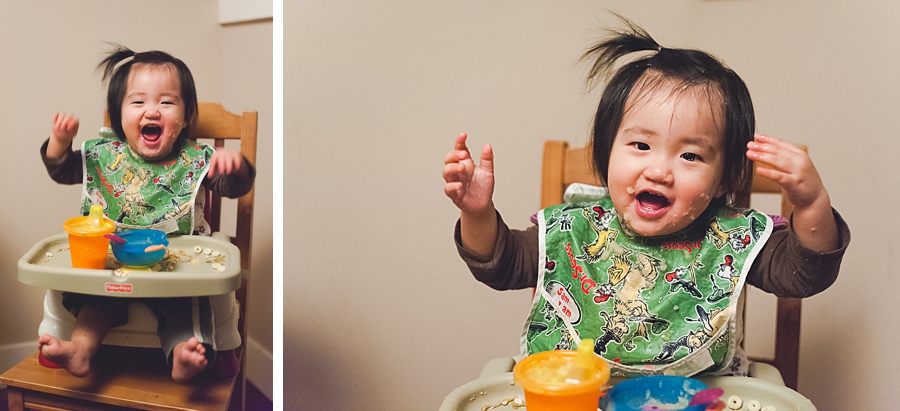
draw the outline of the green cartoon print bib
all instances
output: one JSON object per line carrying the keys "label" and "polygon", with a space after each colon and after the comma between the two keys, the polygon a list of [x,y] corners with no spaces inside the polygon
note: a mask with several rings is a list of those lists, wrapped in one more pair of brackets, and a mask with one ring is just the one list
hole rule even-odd
{"label": "green cartoon print bib", "polygon": [[593,340],[595,352],[607,360],[614,375],[631,376],[656,374],[691,375],[707,370],[719,370],[731,362],[737,344],[735,328],[737,305],[747,272],[772,230],[771,218],[755,211],[724,208],[710,218],[706,227],[693,227],[677,238],[658,239],[629,236],[623,231],[609,196],[594,201],[550,207],[539,213],[541,261],[532,309],[523,331],[522,346],[524,355],[555,349],[572,349],[575,338]]}
{"label": "green cartoon print bib", "polygon": [[188,140],[180,150],[175,150],[163,159],[147,161],[133,154],[127,143],[114,137],[106,137],[87,141],[82,146],[85,179],[83,188],[82,213],[87,214],[92,203],[102,205],[107,216],[114,221],[119,229],[151,228],[178,234],[192,234],[195,230],[195,204],[202,180],[207,172],[213,149],[207,145]]}

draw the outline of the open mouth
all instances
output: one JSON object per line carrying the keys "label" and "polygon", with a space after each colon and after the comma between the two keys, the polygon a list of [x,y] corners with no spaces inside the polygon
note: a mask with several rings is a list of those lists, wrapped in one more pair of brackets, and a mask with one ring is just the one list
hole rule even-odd
{"label": "open mouth", "polygon": [[637,205],[637,210],[640,214],[653,215],[661,211],[670,205],[669,200],[661,194],[649,191],[640,192],[636,197]]}
{"label": "open mouth", "polygon": [[162,132],[162,128],[160,126],[152,124],[142,126],[141,131],[141,135],[144,140],[148,142],[155,142],[159,140],[161,136]]}

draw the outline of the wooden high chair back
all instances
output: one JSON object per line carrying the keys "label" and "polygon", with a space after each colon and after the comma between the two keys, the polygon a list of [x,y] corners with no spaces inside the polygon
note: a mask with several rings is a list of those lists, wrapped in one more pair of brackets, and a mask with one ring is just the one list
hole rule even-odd
{"label": "wooden high chair back", "polygon": [[[544,145],[541,190],[541,209],[562,203],[565,190],[570,184],[579,183],[601,186],[603,184],[593,170],[592,163],[592,152],[590,147],[570,148],[568,143],[563,141],[546,141]],[[800,335],[801,299],[791,298],[778,298],[775,338],[775,355],[773,359],[750,358],[754,361],[760,361],[774,365],[781,373],[786,386],[796,390],[797,386]],[[782,195],[780,215],[788,219],[794,207],[781,192],[781,187],[772,180],[754,174],[751,193],[770,193]],[[748,207],[751,199],[747,198],[737,203],[742,207]]]}
{"label": "wooden high chair back", "polygon": [[[38,351],[0,376],[0,383],[7,384],[9,410],[101,410],[124,409],[162,410],[244,410],[245,364],[244,345],[234,350],[241,369],[234,377],[212,378],[202,373],[186,383],[176,383],[170,378],[171,371],[159,349],[103,346],[95,357],[89,375],[83,378],[74,377],[65,370],[45,367],[38,363]],[[219,103],[199,103],[199,124],[192,137],[199,140],[211,140],[216,147],[224,146],[226,140],[240,140],[240,152],[255,168],[257,139],[257,111],[247,110],[240,114],[230,113]],[[230,238],[240,251],[243,272],[240,289],[235,292],[235,298],[240,304],[240,319],[239,326],[242,344],[246,344],[248,289],[247,271],[250,267],[254,190],[237,200],[236,235]],[[221,217],[221,198],[213,194],[209,205],[210,211],[207,217],[214,233],[219,230]]]}

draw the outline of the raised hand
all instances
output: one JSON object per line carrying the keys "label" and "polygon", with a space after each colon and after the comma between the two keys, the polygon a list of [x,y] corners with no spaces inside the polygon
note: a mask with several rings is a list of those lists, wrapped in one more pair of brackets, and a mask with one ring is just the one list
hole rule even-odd
{"label": "raised hand", "polygon": [[78,131],[79,125],[80,124],[79,119],[69,114],[62,112],[54,114],[52,127],[51,138],[56,140],[62,145],[68,146],[74,139]]}
{"label": "raised hand", "polygon": [[59,112],[54,114],[52,124],[51,135],[49,140],[46,154],[48,158],[59,158],[63,156],[77,134],[79,126],[79,120],[72,115]]}
{"label": "raised hand", "polygon": [[454,149],[445,156],[442,174],[445,181],[444,192],[460,210],[460,237],[463,247],[477,254],[486,256],[492,254],[497,232],[497,218],[492,198],[494,188],[493,153],[490,145],[485,145],[482,150],[479,163],[476,165],[466,145],[467,134],[463,133],[456,138]]}
{"label": "raised hand", "polygon": [[773,180],[782,187],[787,198],[794,206],[793,227],[801,243],[810,250],[822,252],[836,249],[838,245],[837,230],[833,215],[829,196],[814,165],[806,152],[792,144],[770,136],[756,133],[754,141],[748,143],[746,155],[749,159],[764,164],[756,170],[758,174]]}
{"label": "raised hand", "polygon": [[485,145],[482,150],[479,163],[476,165],[466,144],[467,134],[463,133],[456,138],[454,149],[445,156],[442,175],[445,181],[444,192],[463,213],[476,214],[482,214],[488,211],[493,212],[492,196],[494,188],[493,153],[490,145]]}
{"label": "raised hand", "polygon": [[216,150],[211,157],[208,176],[213,176],[217,173],[228,175],[240,170],[242,162],[242,156],[240,152],[234,149],[223,147]]}

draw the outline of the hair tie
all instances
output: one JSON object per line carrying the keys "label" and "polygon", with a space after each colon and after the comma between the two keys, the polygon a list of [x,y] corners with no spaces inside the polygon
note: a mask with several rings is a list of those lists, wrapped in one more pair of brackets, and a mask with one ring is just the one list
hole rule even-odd
{"label": "hair tie", "polygon": [[658,53],[662,51],[663,49],[663,47],[662,46],[658,46],[658,50],[657,48]]}
{"label": "hair tie", "polygon": [[133,55],[129,56],[128,56],[124,58],[118,62],[114,65],[116,71],[122,66],[126,64],[130,63],[136,58],[138,53],[134,53]]}

